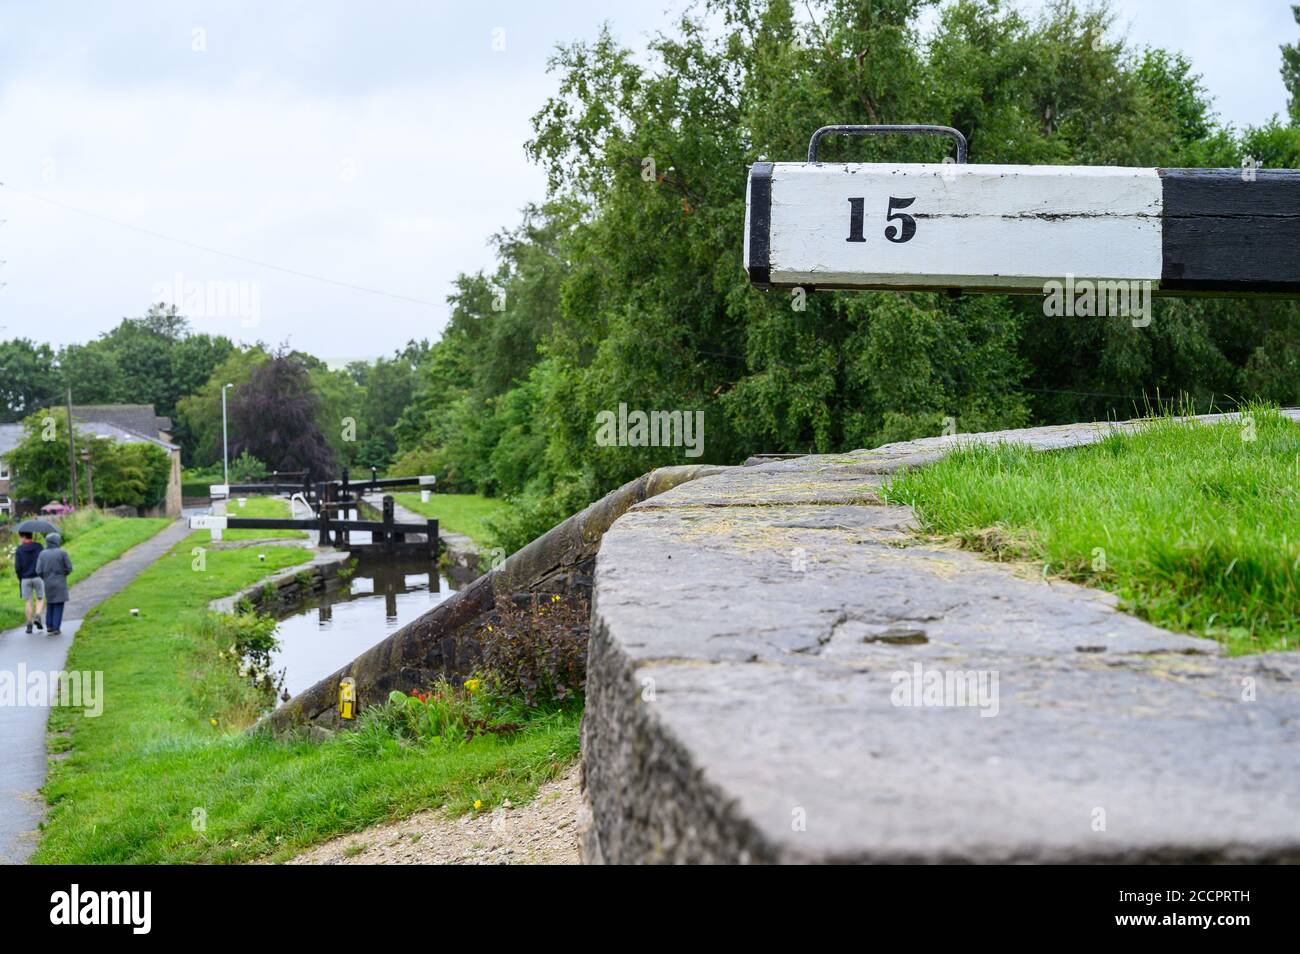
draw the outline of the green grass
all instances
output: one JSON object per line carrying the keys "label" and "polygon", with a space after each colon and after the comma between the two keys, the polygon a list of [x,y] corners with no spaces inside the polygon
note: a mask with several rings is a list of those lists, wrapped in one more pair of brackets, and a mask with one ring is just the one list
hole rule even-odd
{"label": "green grass", "polygon": [[[287,518],[291,516],[291,508],[288,499],[270,496],[250,496],[245,499],[245,506],[240,508],[237,497],[227,501],[227,517],[263,518]],[[223,531],[223,540],[274,539],[299,539],[309,536],[308,531],[287,530],[231,529]],[[303,511],[299,507],[299,515],[304,516]]]}
{"label": "green grass", "polygon": [[440,528],[468,536],[481,548],[490,548],[496,545],[492,534],[486,521],[506,515],[510,505],[504,500],[472,494],[433,493],[428,503],[422,503],[418,493],[400,493],[393,495],[397,503],[427,518],[437,518],[440,523]]}
{"label": "green grass", "polygon": [[191,548],[202,544],[207,534],[196,532],[83,622],[71,651],[67,668],[105,672],[103,715],[89,719],[70,709],[52,710],[50,743],[70,754],[53,764],[44,792],[52,805],[34,861],[41,863],[132,863],[241,862],[263,858],[282,860],[319,841],[437,805],[468,811],[479,798],[487,809],[505,799],[522,800],[576,757],[578,714],[566,713],[542,719],[509,738],[486,736],[460,746],[360,745],[347,733],[318,744],[273,739],[240,731],[250,721],[253,690],[239,677],[205,611],[208,601],[255,583],[260,577],[303,560],[301,549],[280,546],[207,552],[204,571],[193,570]]}
{"label": "green grass", "polygon": [[[152,537],[172,521],[165,518],[120,518],[98,511],[83,511],[65,519],[61,525],[64,530],[65,546],[73,563],[74,572],[70,578],[74,600],[77,581],[86,579],[93,571],[110,562],[132,547]],[[21,624],[25,616],[17,580],[13,575],[12,558],[7,558],[3,566],[11,584],[0,591],[0,630]],[[15,533],[12,542],[17,545],[18,539]]]}
{"label": "green grass", "polygon": [[1123,608],[1163,627],[1221,640],[1232,654],[1297,647],[1300,637],[1300,426],[1268,407],[1252,407],[1245,422],[1204,425],[1162,417],[1135,434],[1115,434],[1092,446],[1036,454],[1023,445],[969,446],[931,466],[897,475],[885,490],[889,501],[913,505],[923,530],[1000,558],[1041,563],[1043,572],[1116,592]]}

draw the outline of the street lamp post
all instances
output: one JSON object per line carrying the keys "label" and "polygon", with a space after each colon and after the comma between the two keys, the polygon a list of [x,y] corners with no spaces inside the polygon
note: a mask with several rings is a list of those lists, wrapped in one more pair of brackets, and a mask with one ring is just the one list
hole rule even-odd
{"label": "street lamp post", "polygon": [[228,442],[227,409],[226,393],[228,389],[232,388],[233,384],[228,383],[221,388],[222,404],[223,434],[223,470],[224,482],[228,488],[229,482],[228,457]]}

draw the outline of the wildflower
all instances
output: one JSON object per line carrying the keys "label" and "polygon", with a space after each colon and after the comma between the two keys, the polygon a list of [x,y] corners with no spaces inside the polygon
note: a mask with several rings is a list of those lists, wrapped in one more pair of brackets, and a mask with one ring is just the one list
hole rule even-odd
{"label": "wildflower", "polygon": [[474,810],[481,810],[483,806],[482,800],[476,799],[474,802]]}
{"label": "wildflower", "polygon": [[482,682],[476,678],[472,678],[464,681],[464,686],[467,691],[472,694],[478,691]]}

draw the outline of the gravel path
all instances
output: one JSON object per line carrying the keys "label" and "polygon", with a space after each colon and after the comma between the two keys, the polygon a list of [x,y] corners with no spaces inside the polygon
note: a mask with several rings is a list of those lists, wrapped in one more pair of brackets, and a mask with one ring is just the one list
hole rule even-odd
{"label": "gravel path", "polygon": [[541,785],[535,798],[524,804],[452,818],[442,809],[426,811],[397,822],[387,823],[319,845],[291,860],[288,864],[578,864],[577,825],[581,797],[578,784],[579,769],[576,763],[563,778]]}

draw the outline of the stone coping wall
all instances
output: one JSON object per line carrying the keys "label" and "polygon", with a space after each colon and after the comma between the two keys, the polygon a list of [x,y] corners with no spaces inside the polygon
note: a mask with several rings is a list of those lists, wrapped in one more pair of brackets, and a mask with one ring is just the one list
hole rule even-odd
{"label": "stone coping wall", "polygon": [[909,508],[882,505],[876,491],[891,471],[936,460],[961,441],[1015,440],[1045,451],[1092,442],[1124,424],[1051,427],[923,440],[846,454],[778,460],[701,477],[631,506],[605,533],[595,568],[583,762],[587,812],[583,859],[594,862],[1137,862],[1300,861],[1300,653],[1226,658],[1213,641],[1168,632],[1118,611],[1107,593],[1034,577],[964,552],[904,543],[913,525]]}
{"label": "stone coping wall", "polygon": [[[337,589],[341,584],[340,570],[352,557],[347,551],[320,550],[308,561],[276,572],[233,595],[212,601],[209,605],[210,611],[235,614],[241,601],[245,601],[256,611],[274,613],[287,606],[292,606],[304,598]],[[274,546],[284,542],[277,539],[252,541],[234,541],[227,545],[231,548],[250,548],[254,546]]]}

